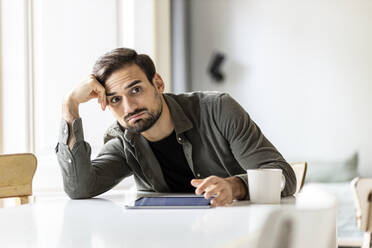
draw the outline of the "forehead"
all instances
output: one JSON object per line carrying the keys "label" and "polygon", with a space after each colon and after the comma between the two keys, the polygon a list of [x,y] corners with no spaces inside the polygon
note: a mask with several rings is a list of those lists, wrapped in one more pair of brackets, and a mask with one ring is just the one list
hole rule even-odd
{"label": "forehead", "polygon": [[134,81],[139,80],[143,82],[147,81],[147,79],[146,74],[142,71],[140,67],[135,64],[131,64],[133,65],[126,66],[116,71],[108,77],[105,83],[105,87],[107,91],[109,91],[115,88],[123,88],[125,87]]}

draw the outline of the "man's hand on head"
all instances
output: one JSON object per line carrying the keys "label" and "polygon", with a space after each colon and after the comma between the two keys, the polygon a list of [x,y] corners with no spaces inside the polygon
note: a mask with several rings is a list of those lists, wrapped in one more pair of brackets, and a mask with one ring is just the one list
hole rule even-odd
{"label": "man's hand on head", "polygon": [[104,110],[105,109],[107,104],[106,99],[106,94],[105,89],[97,80],[93,74],[90,75],[90,76],[75,87],[68,95],[66,100],[78,105],[82,103],[84,103],[92,99],[97,98],[98,102],[101,106],[102,110]]}
{"label": "man's hand on head", "polygon": [[[97,98],[102,110],[105,110],[107,104],[105,88],[99,83],[92,73],[90,76],[74,88],[66,97],[63,103],[62,108],[62,115],[63,119],[67,121],[71,131],[72,122],[75,120],[80,118],[79,113],[79,105],[88,101],[92,99]],[[75,139],[72,133],[68,139],[68,144],[71,150],[75,142]]]}
{"label": "man's hand on head", "polygon": [[195,193],[198,195],[204,194],[204,198],[208,199],[213,196],[216,197],[210,201],[213,206],[223,206],[229,204],[231,204],[234,199],[243,199],[246,193],[246,186],[240,178],[234,176],[227,178],[223,178],[215,176],[211,176],[204,179],[194,179],[190,182],[192,186],[196,187]]}
{"label": "man's hand on head", "polygon": [[70,123],[75,119],[80,119],[78,109],[79,111],[79,105],[88,101],[92,99],[97,98],[102,110],[105,110],[107,104],[105,88],[97,81],[95,77],[91,74],[90,76],[75,87],[66,97],[63,104],[63,108],[62,113],[65,120]]}

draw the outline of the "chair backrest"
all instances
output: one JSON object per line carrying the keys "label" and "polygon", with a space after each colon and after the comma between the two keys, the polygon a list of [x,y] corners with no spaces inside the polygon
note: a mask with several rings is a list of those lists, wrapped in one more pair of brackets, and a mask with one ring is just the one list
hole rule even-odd
{"label": "chair backrest", "polygon": [[297,181],[297,187],[295,193],[296,194],[301,190],[304,184],[307,170],[307,162],[295,162],[290,164],[295,173]]}
{"label": "chair backrest", "polygon": [[372,232],[372,178],[355,178],[351,183],[352,188],[354,195],[354,200],[356,208],[356,215],[357,227],[365,232]]}
{"label": "chair backrest", "polygon": [[315,247],[320,248],[336,248],[336,207],[331,208],[313,209],[299,209],[295,208],[281,209],[274,212],[269,215],[259,239],[259,248],[311,248]]}
{"label": "chair backrest", "polygon": [[32,195],[32,180],[36,170],[37,164],[37,160],[34,155],[29,153],[19,154],[0,155],[0,198],[11,197],[24,196],[28,196]]}

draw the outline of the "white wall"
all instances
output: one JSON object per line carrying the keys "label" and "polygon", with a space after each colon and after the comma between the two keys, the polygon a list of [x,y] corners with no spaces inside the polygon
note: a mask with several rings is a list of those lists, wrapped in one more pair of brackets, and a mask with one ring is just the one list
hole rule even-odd
{"label": "white wall", "polygon": [[[365,0],[315,0],[311,1],[279,0],[266,1],[258,0],[193,0],[191,13],[192,85],[193,90],[216,90],[229,92],[244,106],[268,137],[288,160],[307,160],[311,159],[334,160],[343,159],[355,151],[359,152],[361,173],[372,175],[372,148],[371,130],[372,126],[372,34],[372,2]],[[221,84],[212,83],[206,72],[210,57],[214,50],[226,53],[227,61],[222,67],[227,80]]]}

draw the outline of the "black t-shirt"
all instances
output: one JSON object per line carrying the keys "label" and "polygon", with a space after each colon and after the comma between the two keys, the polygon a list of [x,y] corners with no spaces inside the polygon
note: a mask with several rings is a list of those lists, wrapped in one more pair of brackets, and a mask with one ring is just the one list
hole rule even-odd
{"label": "black t-shirt", "polygon": [[177,142],[175,130],[169,136],[159,141],[155,142],[149,142],[150,146],[152,150],[159,162],[165,179],[172,192],[194,192],[195,188],[189,183],[194,177],[193,173],[190,168],[185,157],[182,145]]}

